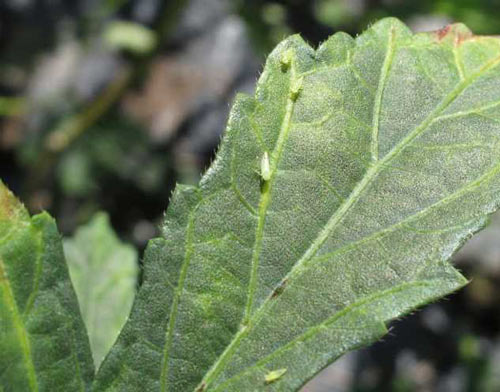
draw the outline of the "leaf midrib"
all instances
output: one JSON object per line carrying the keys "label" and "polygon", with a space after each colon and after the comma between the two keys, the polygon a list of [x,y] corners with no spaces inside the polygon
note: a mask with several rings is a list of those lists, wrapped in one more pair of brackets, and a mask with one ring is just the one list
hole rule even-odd
{"label": "leaf midrib", "polygon": [[270,165],[271,174],[269,180],[263,182],[261,195],[259,203],[258,219],[256,231],[256,237],[252,254],[251,272],[248,289],[247,300],[244,314],[241,325],[246,326],[250,320],[256,292],[257,288],[258,268],[260,260],[262,242],[264,233],[264,229],[268,208],[271,201],[271,193],[279,163],[281,159],[284,146],[288,137],[292,122],[292,118],[296,100],[296,97],[292,96],[292,89],[296,81],[295,61],[290,64],[290,87],[288,93],[286,109],[276,144],[274,149],[270,156],[271,160]]}
{"label": "leaf midrib", "polygon": [[[289,272],[282,280],[280,284],[299,274],[302,266],[315,255],[333,230],[354,204],[358,201],[366,187],[380,174],[390,161],[397,157],[404,148],[428,128],[449,105],[459,97],[461,93],[479,77],[496,66],[500,63],[500,56],[491,60],[482,67],[476,72],[471,74],[468,78],[460,81],[456,86],[427,117],[385,155],[385,157],[373,163],[345,201],[335,212],[321,231],[315,240],[300,259],[296,262]],[[252,326],[257,324],[270,304],[272,291],[250,318],[246,326],[242,327],[236,334],[225,350],[207,373],[196,389],[202,387],[207,387],[215,378],[219,374],[223,367],[234,353],[241,340],[250,332]]]}

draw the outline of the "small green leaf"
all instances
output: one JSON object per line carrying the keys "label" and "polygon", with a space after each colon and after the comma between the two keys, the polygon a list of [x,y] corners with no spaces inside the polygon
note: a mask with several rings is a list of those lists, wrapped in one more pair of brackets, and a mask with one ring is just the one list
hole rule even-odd
{"label": "small green leaf", "polygon": [[[315,51],[296,35],[285,40],[270,54],[253,97],[238,95],[231,113],[227,130],[214,162],[197,187],[177,186],[163,224],[163,238],[151,242],[145,256],[144,281],[123,331],[97,375],[95,391],[293,391],[342,354],[375,341],[387,332],[386,323],[465,285],[468,281],[447,262],[451,256],[475,231],[481,229],[500,203],[500,38],[476,37],[464,25],[454,25],[435,33],[413,34],[397,19],[383,19],[355,39],[341,32],[332,36]],[[274,383],[263,383],[270,369],[288,369],[286,376]],[[260,179],[254,169],[267,151],[269,155],[269,169],[265,159]]]}
{"label": "small green leaf", "polygon": [[70,274],[79,302],[80,308],[89,336],[94,362],[97,369],[113,344],[128,316],[134,298],[136,281],[138,271],[137,252],[132,246],[124,244],[118,239],[111,226],[107,214],[99,213],[85,226],[79,228],[73,238],[64,241],[64,248]]}
{"label": "small green leaf", "polygon": [[88,341],[65,263],[61,241],[54,222],[45,212],[30,218],[26,210],[0,181],[0,390],[5,391],[51,392],[56,391],[84,391],[89,389],[94,372]]}

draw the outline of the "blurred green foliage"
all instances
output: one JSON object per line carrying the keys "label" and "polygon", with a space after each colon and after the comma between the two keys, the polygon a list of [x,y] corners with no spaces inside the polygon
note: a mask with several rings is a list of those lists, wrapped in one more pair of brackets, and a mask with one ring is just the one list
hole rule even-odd
{"label": "blurred green foliage", "polygon": [[89,197],[105,184],[108,178],[113,176],[132,183],[145,192],[153,193],[160,191],[168,169],[168,161],[160,154],[156,154],[150,150],[148,136],[137,127],[123,122],[109,120],[104,123],[95,126],[87,132],[86,137],[78,140],[62,153],[60,161],[57,166],[57,178],[63,191],[72,196]]}
{"label": "blurred green foliage", "polygon": [[64,250],[69,269],[70,276],[77,295],[81,312],[89,337],[94,363],[97,369],[116,339],[129,314],[135,294],[135,288],[138,272],[138,257],[136,249],[129,245],[123,243],[118,239],[111,226],[107,215],[103,213],[98,213],[85,225],[80,227],[72,238],[64,240]]}
{"label": "blurred green foliage", "polygon": [[448,21],[459,21],[465,24],[478,34],[495,34],[500,33],[500,0],[422,0],[418,1],[402,0],[291,0],[270,1],[260,0],[253,1],[233,0],[237,8],[249,25],[258,47],[264,51],[268,50],[290,33],[300,33],[316,44],[335,31],[346,31],[354,35],[359,34],[366,26],[383,17],[392,16],[398,17],[408,23],[414,18],[441,18],[444,24]]}
{"label": "blurred green foliage", "polygon": [[112,50],[126,50],[136,54],[146,54],[151,52],[154,48],[157,41],[155,33],[150,29],[136,23],[121,21],[113,21],[108,24],[104,32],[104,41]]}

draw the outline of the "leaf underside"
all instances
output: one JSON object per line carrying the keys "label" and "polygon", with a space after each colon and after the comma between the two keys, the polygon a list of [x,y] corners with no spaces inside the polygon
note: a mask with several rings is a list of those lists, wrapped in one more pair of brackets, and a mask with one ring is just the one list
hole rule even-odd
{"label": "leaf underside", "polygon": [[[339,32],[314,51],[297,35],[284,40],[269,56],[254,97],[237,96],[218,156],[197,187],[177,186],[163,226],[164,238],[151,242],[145,260],[145,279],[127,325],[98,375],[95,386],[97,391],[214,391],[295,390],[341,354],[379,339],[386,331],[387,322],[465,285],[466,280],[447,261],[470,235],[485,225],[486,216],[499,206],[500,176],[500,39],[474,36],[464,25],[454,25],[435,33],[413,34],[397,19],[384,19],[355,39]],[[266,375],[279,368],[287,371],[274,383],[266,383]],[[265,152],[269,153],[269,170],[260,178],[258,174]]]}
{"label": "leaf underside", "polygon": [[414,35],[397,19],[383,19],[355,39],[343,33],[335,34],[315,51],[295,35],[281,43],[269,57],[254,97],[237,96],[218,156],[197,187],[177,186],[166,215],[162,238],[152,240],[146,252],[144,278],[129,319],[93,383],[93,391],[293,391],[342,354],[382,337],[389,321],[463,286],[467,281],[447,261],[471,234],[485,226],[487,215],[497,209],[500,199],[500,39],[474,36],[462,25],[454,25],[438,32]]}
{"label": "leaf underside", "polygon": [[77,300],[72,287],[65,262],[61,241],[54,222],[45,212],[30,218],[26,210],[0,182],[0,392],[75,391],[89,391],[94,374],[94,369],[88,341],[83,323],[79,313]]}

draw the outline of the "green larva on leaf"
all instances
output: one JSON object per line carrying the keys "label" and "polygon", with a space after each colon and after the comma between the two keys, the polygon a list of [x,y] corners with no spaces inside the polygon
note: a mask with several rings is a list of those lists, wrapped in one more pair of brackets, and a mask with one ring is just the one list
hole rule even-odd
{"label": "green larva on leaf", "polygon": [[301,78],[295,79],[293,80],[290,89],[290,98],[294,101],[296,101],[302,89],[303,81],[303,77],[299,77]]}
{"label": "green larva on leaf", "polygon": [[280,379],[287,371],[288,370],[285,368],[274,370],[265,375],[265,383],[268,384],[272,383]]}
{"label": "green larva on leaf", "polygon": [[281,66],[283,71],[285,71],[289,69],[292,63],[293,57],[294,57],[294,53],[292,49],[289,49],[282,53],[280,60]]}
{"label": "green larva on leaf", "polygon": [[271,177],[271,171],[270,166],[269,155],[267,151],[266,152],[265,151],[261,160],[261,176],[264,181],[269,181]]}

